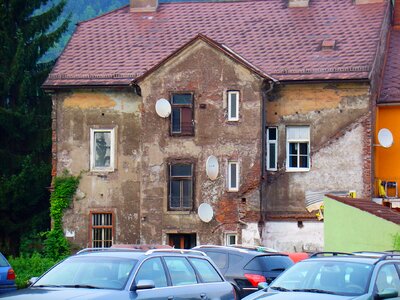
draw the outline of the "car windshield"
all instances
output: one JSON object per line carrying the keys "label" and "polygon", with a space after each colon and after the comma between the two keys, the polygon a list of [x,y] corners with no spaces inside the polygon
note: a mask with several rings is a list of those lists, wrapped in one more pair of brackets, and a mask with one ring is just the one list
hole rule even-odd
{"label": "car windshield", "polygon": [[124,288],[131,272],[137,261],[132,259],[112,257],[90,257],[82,255],[69,258],[57,265],[36,282],[33,286],[36,287],[57,287],[80,288],[95,288],[116,289],[120,289]]}
{"label": "car windshield", "polygon": [[324,293],[343,295],[361,295],[366,293],[371,274],[373,267],[367,264],[351,262],[319,260],[320,261],[308,260],[296,264],[285,272],[270,285],[271,290],[303,292]]}

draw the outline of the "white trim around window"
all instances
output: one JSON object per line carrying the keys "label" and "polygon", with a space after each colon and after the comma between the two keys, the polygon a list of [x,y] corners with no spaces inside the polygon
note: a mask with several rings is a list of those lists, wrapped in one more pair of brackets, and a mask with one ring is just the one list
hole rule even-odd
{"label": "white trim around window", "polygon": [[239,107],[240,95],[239,91],[229,91],[227,92],[228,104],[228,121],[238,121],[239,119]]}
{"label": "white trim around window", "polygon": [[228,191],[232,192],[236,192],[239,191],[239,173],[240,175],[239,168],[239,163],[236,161],[229,161],[228,164]]}
{"label": "white trim around window", "polygon": [[310,126],[288,126],[286,129],[286,170],[289,172],[295,172],[310,171]]}
{"label": "white trim around window", "polygon": [[237,244],[237,234],[235,233],[226,233],[225,236],[225,244],[226,246],[235,245]]}
{"label": "white trim around window", "polygon": [[266,169],[269,171],[277,171],[278,148],[278,128],[276,127],[267,127],[266,148]]}
{"label": "white trim around window", "polygon": [[115,129],[104,129],[90,128],[90,170],[97,172],[109,172],[114,171],[115,167]]}

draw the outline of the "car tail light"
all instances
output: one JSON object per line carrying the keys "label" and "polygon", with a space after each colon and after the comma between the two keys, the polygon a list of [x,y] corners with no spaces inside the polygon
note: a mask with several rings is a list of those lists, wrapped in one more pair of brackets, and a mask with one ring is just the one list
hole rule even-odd
{"label": "car tail light", "polygon": [[244,274],[244,275],[249,281],[253,287],[257,287],[260,282],[266,282],[266,278],[264,276],[256,274]]}
{"label": "car tail light", "polygon": [[10,268],[8,271],[7,276],[7,278],[5,279],[10,280],[15,280],[16,277],[15,274],[14,270]]}

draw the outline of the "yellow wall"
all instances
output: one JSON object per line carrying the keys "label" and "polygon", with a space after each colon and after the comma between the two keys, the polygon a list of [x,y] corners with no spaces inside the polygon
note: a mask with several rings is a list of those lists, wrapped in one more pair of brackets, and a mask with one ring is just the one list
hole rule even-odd
{"label": "yellow wall", "polygon": [[[393,145],[389,148],[385,148],[381,146],[375,146],[375,179],[378,180],[378,179],[392,181],[397,181],[397,184],[400,185],[400,106],[383,106],[378,108],[376,122],[375,141],[375,145],[379,144],[377,137],[379,130],[383,128],[387,128],[392,132],[394,141]],[[393,194],[388,192],[388,196],[392,196]]]}

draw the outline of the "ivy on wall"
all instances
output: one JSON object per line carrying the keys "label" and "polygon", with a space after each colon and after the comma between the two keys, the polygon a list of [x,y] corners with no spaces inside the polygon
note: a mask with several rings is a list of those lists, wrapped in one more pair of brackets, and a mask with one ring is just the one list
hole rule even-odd
{"label": "ivy on wall", "polygon": [[80,183],[81,176],[74,176],[69,174],[68,171],[64,171],[61,176],[55,177],[54,182],[54,190],[51,195],[50,200],[50,214],[52,221],[52,229],[46,233],[45,250],[46,257],[58,260],[66,256],[70,255],[70,245],[63,232],[62,221],[64,210],[69,207],[71,202]]}

